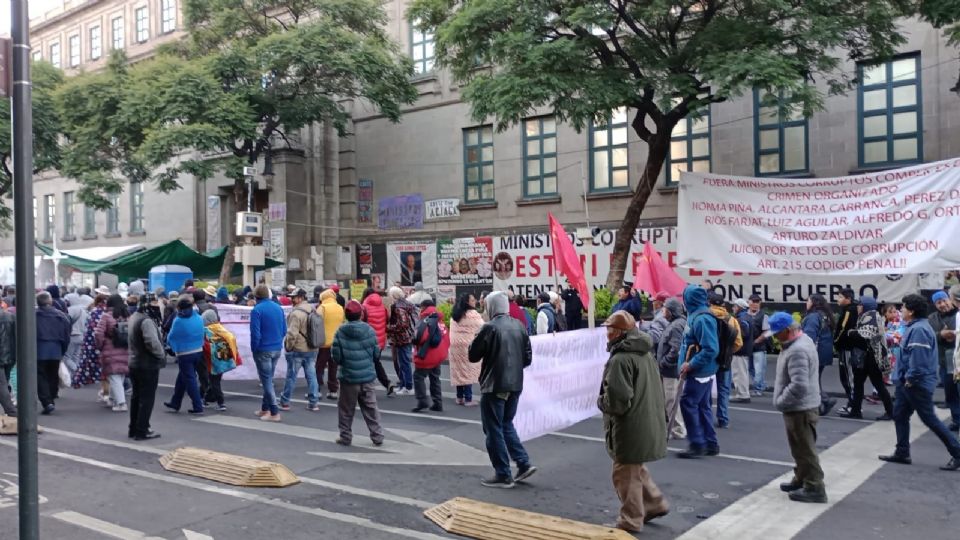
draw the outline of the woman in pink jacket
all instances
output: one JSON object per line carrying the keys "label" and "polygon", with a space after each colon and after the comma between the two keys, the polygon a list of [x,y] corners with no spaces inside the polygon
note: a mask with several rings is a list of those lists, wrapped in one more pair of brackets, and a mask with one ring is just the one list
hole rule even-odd
{"label": "woman in pink jacket", "polygon": [[[362,299],[362,305],[363,309],[362,320],[368,324],[375,332],[377,339],[378,345],[381,351],[385,348],[386,342],[386,328],[389,316],[386,307],[384,306],[382,297],[372,288],[367,288],[364,292]],[[387,396],[392,398],[395,394],[395,387],[386,374],[381,362],[377,359],[375,366],[378,380],[387,390]]]}
{"label": "woman in pink jacket", "polygon": [[100,352],[101,371],[109,383],[109,390],[110,396],[106,403],[115,412],[127,412],[127,407],[123,382],[125,377],[129,372],[128,364],[129,360],[128,343],[129,332],[127,326],[129,315],[127,305],[121,296],[114,294],[108,298],[106,308],[96,327],[94,335],[95,345]]}
{"label": "woman in pink jacket", "polygon": [[472,385],[478,383],[481,367],[480,363],[470,363],[468,357],[468,350],[472,342],[484,323],[483,317],[476,311],[477,299],[471,294],[462,294],[452,310],[450,328],[451,343],[449,355],[450,373],[451,384],[456,387],[457,405],[472,406],[479,404],[472,400]]}

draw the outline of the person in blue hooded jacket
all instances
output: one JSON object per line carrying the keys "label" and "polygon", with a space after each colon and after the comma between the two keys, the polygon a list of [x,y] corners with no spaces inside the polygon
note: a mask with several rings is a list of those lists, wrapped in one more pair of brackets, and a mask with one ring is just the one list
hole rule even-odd
{"label": "person in blue hooded jacket", "polygon": [[643,308],[640,301],[632,292],[632,288],[628,285],[623,285],[618,291],[618,301],[611,309],[611,314],[621,310],[629,312],[636,320],[640,321]]}
{"label": "person in blue hooded jacket", "polygon": [[717,320],[709,310],[707,299],[708,295],[707,291],[699,286],[688,285],[683,292],[683,299],[688,314],[688,325],[683,338],[679,368],[679,373],[684,382],[680,400],[680,409],[687,429],[688,447],[686,451],[678,453],[678,457],[688,459],[700,458],[705,455],[714,456],[719,454],[719,445],[714,427],[714,419],[711,406],[711,390],[718,368],[719,342],[717,332]]}

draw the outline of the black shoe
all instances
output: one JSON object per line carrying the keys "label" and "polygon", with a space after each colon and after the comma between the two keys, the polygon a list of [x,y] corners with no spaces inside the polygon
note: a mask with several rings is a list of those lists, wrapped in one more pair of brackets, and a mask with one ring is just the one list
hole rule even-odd
{"label": "black shoe", "polygon": [[49,415],[55,411],[55,407],[52,403],[48,405],[44,406],[41,412],[42,415]]}
{"label": "black shoe", "polygon": [[171,403],[167,402],[162,403],[166,408],[170,409],[171,412],[175,413],[179,413],[179,407],[174,407]]}
{"label": "black shoe", "polygon": [[396,393],[396,388],[392,383],[387,389],[387,397],[395,397]]}
{"label": "black shoe", "polygon": [[844,408],[837,412],[837,417],[852,419],[863,419],[862,413],[859,411],[854,411],[847,408]]}
{"label": "black shoe", "polygon": [[730,403],[747,404],[751,403],[751,398],[734,398],[730,400]]}
{"label": "black shoe", "polygon": [[187,414],[197,415],[201,415],[205,412],[201,409],[199,410],[191,409],[187,411],[189,413]]}
{"label": "black shoe", "polygon": [[940,468],[941,470],[948,471],[955,471],[960,470],[960,458],[954,458],[949,462]]}
{"label": "black shoe", "polygon": [[156,439],[162,437],[159,433],[152,431],[148,431],[146,434],[133,437],[137,441],[142,441]]}
{"label": "black shoe", "polygon": [[878,456],[878,460],[879,459],[886,462],[903,464],[908,465],[912,464],[912,460],[909,456],[905,456],[894,454],[890,455],[884,455]]}
{"label": "black shoe", "polygon": [[513,479],[508,477],[493,476],[489,478],[481,480],[481,485],[487,487],[498,488],[502,488],[506,489],[513,488],[515,484]]}
{"label": "black shoe", "polygon": [[801,490],[793,491],[788,493],[788,497],[792,500],[797,502],[814,503],[826,503],[828,502],[825,490],[814,491],[804,488]]}
{"label": "black shoe", "polygon": [[715,426],[719,429],[728,429],[729,427],[729,422],[718,422],[717,426]]}
{"label": "black shoe", "polygon": [[525,480],[534,474],[538,470],[536,466],[528,465],[527,467],[518,469],[518,473],[515,479],[515,482],[521,482]]}
{"label": "black shoe", "polygon": [[708,447],[705,452],[706,457],[707,456],[715,456],[719,455],[720,451],[719,446],[715,446],[717,447]]}
{"label": "black shoe", "polygon": [[422,412],[428,408],[427,406],[419,405],[411,410],[413,411],[411,412],[418,413]]}
{"label": "black shoe", "polygon": [[827,416],[836,404],[836,399],[829,399],[821,403],[819,415],[822,416]]}
{"label": "black shoe", "polygon": [[891,415],[887,413],[875,418],[876,421],[891,421],[893,420]]}
{"label": "black shoe", "polygon": [[780,483],[780,490],[788,493],[793,492],[799,490],[803,488],[802,482],[792,481],[787,483]]}
{"label": "black shoe", "polygon": [[697,448],[691,447],[687,449],[689,450],[678,452],[676,457],[683,459],[698,459],[706,455],[706,451],[702,448]]}
{"label": "black shoe", "polygon": [[434,405],[430,407],[430,410],[436,412],[442,412],[443,410],[442,405]]}

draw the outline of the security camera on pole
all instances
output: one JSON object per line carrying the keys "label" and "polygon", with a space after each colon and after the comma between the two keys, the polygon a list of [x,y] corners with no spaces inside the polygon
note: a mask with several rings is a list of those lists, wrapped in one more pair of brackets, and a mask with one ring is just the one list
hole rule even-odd
{"label": "security camera on pole", "polygon": [[243,170],[248,189],[247,204],[247,211],[238,212],[236,218],[236,236],[244,238],[244,244],[239,248],[238,259],[243,264],[243,285],[255,286],[255,268],[265,266],[265,251],[263,245],[253,245],[253,239],[263,237],[263,219],[262,214],[253,211],[253,192],[255,185],[256,168],[248,165]]}

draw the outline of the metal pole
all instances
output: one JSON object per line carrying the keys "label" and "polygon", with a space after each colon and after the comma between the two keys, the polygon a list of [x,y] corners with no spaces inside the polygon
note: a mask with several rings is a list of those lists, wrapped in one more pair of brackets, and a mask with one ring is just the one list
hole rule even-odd
{"label": "metal pole", "polygon": [[32,95],[30,77],[29,21],[27,0],[11,0],[12,50],[12,145],[16,291],[17,289],[16,337],[18,372],[18,436],[19,540],[37,540],[39,536],[38,495],[37,395],[36,320],[34,307],[35,273],[34,260],[34,237],[32,173],[33,165],[32,140]]}

